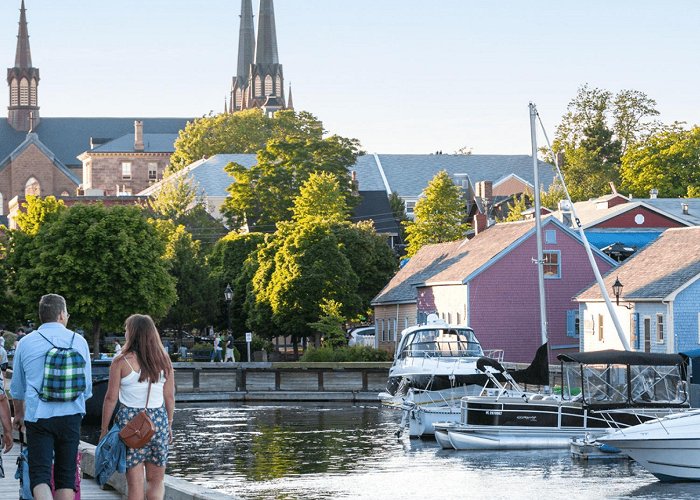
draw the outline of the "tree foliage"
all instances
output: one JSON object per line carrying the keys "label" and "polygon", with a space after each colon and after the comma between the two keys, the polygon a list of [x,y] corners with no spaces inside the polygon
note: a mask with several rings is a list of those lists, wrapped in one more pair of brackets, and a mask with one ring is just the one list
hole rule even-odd
{"label": "tree foliage", "polygon": [[561,167],[572,198],[578,200],[599,196],[609,191],[609,182],[620,184],[620,158],[632,144],[646,136],[656,126],[651,118],[657,115],[656,102],[641,92],[633,90],[623,90],[614,95],[611,91],[590,87],[584,84],[567,106],[567,111],[557,129],[552,147],[555,153],[563,153],[564,162]]}
{"label": "tree foliage", "polygon": [[660,197],[677,197],[690,196],[695,193],[700,185],[700,126],[687,130],[676,123],[662,129],[631,147],[622,159],[621,176],[623,181],[622,188],[640,197],[647,196],[652,188],[658,189]]}
{"label": "tree foliage", "polygon": [[466,212],[464,199],[460,188],[453,183],[453,182],[445,170],[439,172],[430,182],[424,192],[424,197],[417,202],[414,210],[415,220],[405,223],[408,244],[407,253],[408,257],[414,256],[423,245],[452,241],[463,238],[470,226],[465,222]]}
{"label": "tree foliage", "polygon": [[153,223],[166,244],[164,257],[168,264],[170,275],[175,279],[177,300],[170,308],[160,324],[180,331],[187,327],[193,327],[202,328],[215,322],[218,316],[219,291],[212,280],[210,271],[201,249],[201,243],[193,238],[183,225],[176,225],[169,220],[154,220]]}
{"label": "tree foliage", "polygon": [[272,138],[282,139],[290,135],[322,136],[323,130],[321,122],[308,112],[295,112],[291,110],[278,111],[271,119],[259,109],[250,109],[236,112],[205,116],[188,123],[175,142],[175,150],[170,160],[171,169],[175,172],[198,160],[218,154],[255,153],[264,147],[268,140]]}
{"label": "tree foliage", "polygon": [[[120,330],[126,317],[135,312],[149,314],[157,318],[162,317],[176,298],[174,279],[169,275],[164,257],[165,246],[153,226],[148,223],[140,208],[119,206],[109,208],[99,205],[76,205],[60,212],[56,218],[44,220],[35,235],[13,234],[14,245],[11,249],[11,254],[14,293],[26,312],[35,311],[41,294],[58,293],[66,298],[73,325],[88,327],[92,330],[95,354],[98,350],[102,328]],[[32,256],[28,263],[24,255],[27,253]]]}
{"label": "tree foliage", "polygon": [[48,196],[44,198],[31,195],[27,195],[26,200],[22,205],[24,211],[19,211],[15,219],[19,230],[28,235],[32,236],[36,235],[44,221],[54,219],[60,212],[66,208],[63,200],[58,200],[53,196]]}
{"label": "tree foliage", "polygon": [[301,186],[299,195],[293,200],[292,213],[292,220],[298,223],[308,219],[312,219],[328,223],[339,223],[346,220],[349,215],[348,202],[344,192],[341,188],[338,179],[330,172],[310,173],[308,180]]}
{"label": "tree foliage", "polygon": [[228,188],[229,194],[222,208],[222,213],[226,216],[229,227],[240,228],[247,224],[252,230],[268,232],[274,230],[276,222],[290,220],[293,201],[302,186],[314,172],[333,174],[345,188],[343,192],[350,205],[353,196],[348,168],[354,164],[360,151],[357,140],[333,136],[325,138],[310,136],[289,135],[284,139],[271,139],[263,150],[259,151],[257,157],[257,164],[249,169],[237,163],[227,165],[226,170],[235,180]]}

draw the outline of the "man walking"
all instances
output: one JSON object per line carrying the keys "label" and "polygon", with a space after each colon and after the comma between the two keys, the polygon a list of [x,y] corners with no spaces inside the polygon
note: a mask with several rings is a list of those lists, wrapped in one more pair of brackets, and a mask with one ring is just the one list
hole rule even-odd
{"label": "man walking", "polygon": [[[26,426],[30,483],[34,498],[38,500],[73,500],[75,492],[76,460],[80,436],[80,424],[85,412],[85,400],[92,396],[92,385],[89,346],[83,337],[65,328],[69,317],[64,297],[54,294],[43,295],[39,303],[40,328],[30,333],[18,344],[13,363],[14,370],[11,385],[15,416],[13,426],[19,432]],[[54,464],[54,480],[56,492],[52,497],[50,486],[52,460]],[[56,369],[57,365],[51,365],[53,360],[70,361],[61,369]],[[81,367],[80,356],[84,360]]]}
{"label": "man walking", "polygon": [[233,335],[230,330],[226,339],[226,348],[224,362],[230,362],[228,361],[235,362],[234,353],[234,339]]}

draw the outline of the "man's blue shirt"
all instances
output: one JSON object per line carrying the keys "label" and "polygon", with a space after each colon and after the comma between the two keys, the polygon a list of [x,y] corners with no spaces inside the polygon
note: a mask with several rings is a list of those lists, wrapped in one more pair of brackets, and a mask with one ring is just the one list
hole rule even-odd
{"label": "man's blue shirt", "polygon": [[[10,388],[12,399],[25,400],[25,421],[31,422],[52,417],[79,414],[85,415],[85,401],[92,396],[92,383],[90,354],[87,342],[81,335],[75,334],[72,347],[82,355],[86,362],[85,370],[86,384],[86,390],[76,400],[69,402],[44,402],[39,397],[42,385],[44,373],[44,364],[46,353],[53,347],[35,330],[27,335],[18,343],[13,362],[13,373]],[[38,330],[41,334],[58,347],[70,347],[74,333],[58,322],[43,323]]]}

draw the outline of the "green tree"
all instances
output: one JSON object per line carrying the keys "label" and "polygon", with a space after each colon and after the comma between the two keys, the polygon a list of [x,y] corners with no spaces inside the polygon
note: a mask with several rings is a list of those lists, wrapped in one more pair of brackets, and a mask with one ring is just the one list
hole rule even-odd
{"label": "green tree", "polygon": [[310,323],[309,326],[315,333],[315,347],[317,348],[321,346],[328,347],[335,349],[347,346],[347,340],[343,329],[343,325],[346,319],[341,313],[342,305],[336,301],[330,300],[325,300],[321,305],[321,309],[323,313],[317,322]]}
{"label": "green tree", "polygon": [[[239,233],[231,232],[216,243],[207,259],[211,274],[214,283],[213,287],[222,295],[226,286],[231,285],[233,292],[233,298],[229,311],[232,323],[232,331],[236,337],[247,331],[246,325],[247,321],[247,310],[244,306],[251,287],[251,281],[255,273],[257,263],[256,254],[258,246],[264,243],[265,238],[262,233]],[[251,258],[250,264],[246,268],[246,261]]]}
{"label": "green tree", "polygon": [[623,182],[622,188],[640,197],[647,196],[650,189],[657,188],[661,197],[681,197],[692,194],[700,183],[700,129],[696,126],[689,130],[683,129],[680,124],[676,123],[662,129],[632,146],[622,159],[621,175]]}
{"label": "green tree", "polygon": [[205,116],[188,123],[175,142],[175,150],[170,160],[171,170],[177,171],[200,159],[223,153],[255,153],[264,147],[268,140],[274,138],[283,139],[288,136],[321,137],[323,133],[322,123],[310,113],[290,110],[277,111],[271,119],[258,108],[236,112]]}
{"label": "green tree", "polygon": [[610,91],[589,87],[585,85],[578,89],[577,95],[569,102],[567,111],[557,129],[552,147],[555,153],[563,153],[563,163],[561,167],[572,198],[578,200],[599,196],[609,191],[609,182],[620,183],[620,158],[632,144],[646,136],[655,125],[651,118],[657,115],[656,102],[641,92],[632,90],[623,90],[614,95]]}
{"label": "green tree", "polygon": [[523,220],[523,212],[532,206],[532,198],[527,193],[523,193],[515,196],[512,203],[507,203],[508,213],[502,222],[513,222]]}
{"label": "green tree", "polygon": [[[121,328],[126,317],[135,312],[149,314],[157,318],[162,317],[176,298],[174,279],[169,275],[164,257],[165,245],[152,225],[148,223],[140,208],[119,206],[108,208],[101,205],[76,205],[60,213],[55,220],[45,220],[34,237],[21,241],[34,255],[29,266],[16,267],[12,270],[14,293],[27,311],[36,309],[39,298],[46,293],[59,293],[66,298],[71,316],[71,323],[76,326],[87,326],[91,328],[94,345],[94,354],[98,354],[102,329],[116,330]],[[24,250],[13,246],[11,253]]]}
{"label": "green tree", "polygon": [[540,198],[541,206],[557,211],[560,200],[566,199],[566,194],[559,178],[555,177],[552,183],[546,191],[545,191],[541,185],[540,194]]}
{"label": "green tree", "polygon": [[405,240],[405,223],[409,220],[406,214],[406,209],[404,200],[400,197],[396,191],[393,191],[389,197],[389,204],[391,208],[394,219],[396,221],[399,228],[399,240],[404,243]]}
{"label": "green tree", "polygon": [[289,135],[284,139],[271,139],[263,150],[258,152],[256,165],[249,169],[239,164],[233,163],[227,165],[226,170],[235,179],[228,189],[229,195],[223,205],[222,212],[226,217],[229,227],[240,228],[247,224],[249,228],[259,231],[270,232],[274,230],[276,222],[290,220],[293,200],[299,193],[300,188],[313,172],[333,174],[345,188],[343,193],[351,206],[353,196],[348,168],[354,164],[359,153],[359,145],[356,140],[333,136],[327,138],[296,136]]}
{"label": "green tree", "polygon": [[293,199],[292,218],[294,222],[301,222],[309,218],[332,224],[347,220],[349,213],[347,199],[337,179],[331,172],[315,172],[310,174],[308,180],[301,186],[299,196]]}
{"label": "green tree", "polygon": [[186,214],[197,204],[202,202],[197,187],[192,179],[186,175],[179,175],[176,173],[167,176],[157,193],[148,200],[148,206],[158,218],[167,219],[177,221]]}
{"label": "green tree", "polygon": [[202,328],[215,322],[218,316],[219,292],[210,276],[210,271],[201,249],[201,243],[193,239],[191,234],[187,232],[183,225],[176,225],[168,220],[155,220],[153,222],[162,238],[167,242],[164,257],[168,263],[169,273],[176,281],[176,288],[177,300],[170,308],[160,325],[173,328],[179,332],[186,327],[193,327]]}
{"label": "green tree", "polygon": [[445,170],[439,172],[430,182],[424,192],[425,196],[417,202],[414,211],[415,220],[405,223],[408,245],[406,254],[410,257],[415,255],[421,247],[430,244],[453,241],[464,237],[470,226],[465,222],[466,213],[464,200],[460,188],[453,183]]}
{"label": "green tree", "polygon": [[65,205],[62,200],[58,200],[53,196],[48,196],[43,198],[27,194],[26,201],[21,204],[25,211],[19,211],[16,217],[16,222],[19,230],[28,235],[36,235],[44,221],[54,219],[61,211],[65,209]]}

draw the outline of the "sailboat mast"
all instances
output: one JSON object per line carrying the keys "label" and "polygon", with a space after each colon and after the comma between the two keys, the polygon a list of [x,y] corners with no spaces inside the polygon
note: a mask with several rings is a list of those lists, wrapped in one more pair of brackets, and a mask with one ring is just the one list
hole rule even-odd
{"label": "sailboat mast", "polygon": [[541,211],[539,171],[538,167],[537,152],[536,125],[537,112],[534,103],[529,103],[530,115],[531,137],[533,165],[534,169],[534,187],[536,240],[537,240],[537,257],[536,262],[538,270],[538,279],[541,333],[542,344],[548,341],[547,323],[544,280],[544,261],[542,239]]}

